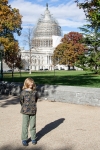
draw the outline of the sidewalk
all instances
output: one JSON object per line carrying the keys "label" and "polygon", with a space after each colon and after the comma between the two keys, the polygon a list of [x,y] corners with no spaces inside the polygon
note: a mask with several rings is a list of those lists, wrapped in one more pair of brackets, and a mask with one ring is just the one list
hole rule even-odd
{"label": "sidewalk", "polygon": [[[1,97],[0,100],[0,150],[100,150],[100,107],[89,106],[72,104],[58,102],[42,101],[38,101],[37,106],[38,110],[37,111],[37,135],[38,141],[36,146],[32,145],[30,141],[28,147],[23,147],[21,141],[21,126],[22,116],[20,113],[20,106],[19,101],[17,97],[8,97],[10,98],[5,97],[5,98]],[[30,138],[30,133],[29,136]]]}

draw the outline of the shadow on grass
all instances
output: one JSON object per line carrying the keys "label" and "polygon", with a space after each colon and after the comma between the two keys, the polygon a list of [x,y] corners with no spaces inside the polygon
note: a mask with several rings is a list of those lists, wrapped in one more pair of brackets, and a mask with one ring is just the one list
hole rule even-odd
{"label": "shadow on grass", "polygon": [[[17,82],[24,82],[24,81],[28,76],[32,77],[37,85],[45,84],[54,85],[60,85],[75,86],[80,86],[95,87],[100,87],[100,77],[95,75],[91,73],[85,73],[85,72],[82,74],[73,74],[69,73],[72,75],[66,74],[60,74],[60,72],[54,76],[53,73],[49,72],[38,72],[34,73],[30,74],[32,75],[26,74],[22,74],[24,75],[20,78],[21,77],[14,77],[14,81]],[[4,78],[5,81],[10,81],[11,83],[11,78],[6,78],[8,77]]]}
{"label": "shadow on grass", "polygon": [[96,76],[64,76],[62,77],[57,77],[54,82],[55,84],[60,85],[75,86],[80,86],[95,87],[100,87],[100,79],[93,78]]}
{"label": "shadow on grass", "polygon": [[[93,87],[91,86],[96,87],[94,86],[100,87],[100,80],[99,78],[95,78],[95,76],[54,76],[56,77],[48,76],[35,76],[31,78],[35,79],[34,80],[36,84],[42,84],[57,85],[62,85],[77,86],[86,86]],[[27,78],[23,77],[22,76],[21,81],[17,78],[15,78],[15,82],[25,82],[23,81]],[[7,78],[5,78],[5,81],[11,81]]]}
{"label": "shadow on grass", "polygon": [[[37,85],[42,84],[56,85],[60,85],[73,86],[80,86],[95,87],[100,87],[100,79],[95,77],[96,76],[90,76],[88,75],[84,76],[80,75],[82,76],[54,76],[56,77],[48,76],[42,76],[44,77],[40,76],[34,76],[33,78],[35,82]],[[24,79],[26,78],[22,78],[22,81],[26,80]]]}

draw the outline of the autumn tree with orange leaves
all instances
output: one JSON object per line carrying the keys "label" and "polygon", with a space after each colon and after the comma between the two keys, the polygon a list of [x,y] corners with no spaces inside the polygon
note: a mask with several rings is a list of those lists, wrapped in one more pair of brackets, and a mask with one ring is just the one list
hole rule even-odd
{"label": "autumn tree with orange leaves", "polygon": [[[19,48],[18,41],[15,39],[14,34],[16,34],[20,36],[21,32],[21,22],[22,24],[21,20],[22,16],[20,14],[18,9],[14,8],[13,8],[9,5],[8,4],[8,0],[0,0],[0,43],[4,45],[5,61],[10,68],[14,67],[13,66],[13,64],[14,62],[16,67],[20,67],[19,62],[18,64],[19,58],[19,54],[18,56],[19,50]],[[21,65],[21,60],[20,63]]]}
{"label": "autumn tree with orange leaves", "polygon": [[62,43],[58,45],[54,51],[53,58],[53,62],[57,64],[61,64],[68,65],[69,68],[69,70],[72,65],[74,68],[74,65],[77,60],[79,55],[83,54],[85,50],[85,46],[82,43],[83,38],[82,34],[81,34],[77,32],[71,32],[69,33],[64,35],[64,36],[61,41],[62,41]]}

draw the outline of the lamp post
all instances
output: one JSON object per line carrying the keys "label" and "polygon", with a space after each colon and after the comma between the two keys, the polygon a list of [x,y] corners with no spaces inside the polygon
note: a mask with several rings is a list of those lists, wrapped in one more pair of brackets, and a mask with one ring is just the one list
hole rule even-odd
{"label": "lamp post", "polygon": [[22,65],[21,55],[21,51],[20,50],[18,54],[19,61],[19,65],[20,75],[20,79],[21,77],[21,69],[23,68]]}
{"label": "lamp post", "polygon": [[14,82],[14,74],[15,62],[13,62],[12,67],[12,82]]}
{"label": "lamp post", "polygon": [[31,53],[31,45],[30,47],[30,69],[29,74],[31,74],[31,70],[32,64]]}
{"label": "lamp post", "polygon": [[0,42],[0,53],[1,63],[1,67],[0,80],[3,81],[3,55],[4,51],[4,47]]}

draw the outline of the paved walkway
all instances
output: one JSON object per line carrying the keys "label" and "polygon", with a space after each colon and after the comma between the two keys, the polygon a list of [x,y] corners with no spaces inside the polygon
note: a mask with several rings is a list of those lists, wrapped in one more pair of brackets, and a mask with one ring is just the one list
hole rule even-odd
{"label": "paved walkway", "polygon": [[[32,145],[30,141],[28,147],[23,147],[21,143],[21,137],[20,139],[21,131],[21,126],[22,116],[20,113],[20,106],[19,101],[17,97],[12,97],[6,98],[0,97],[0,146],[0,150],[100,150],[100,107],[96,107],[90,106],[80,105],[70,104],[58,102],[42,101],[38,101],[37,105],[38,109],[37,114],[37,132],[38,142],[36,146]],[[30,138],[30,133],[29,136]]]}

